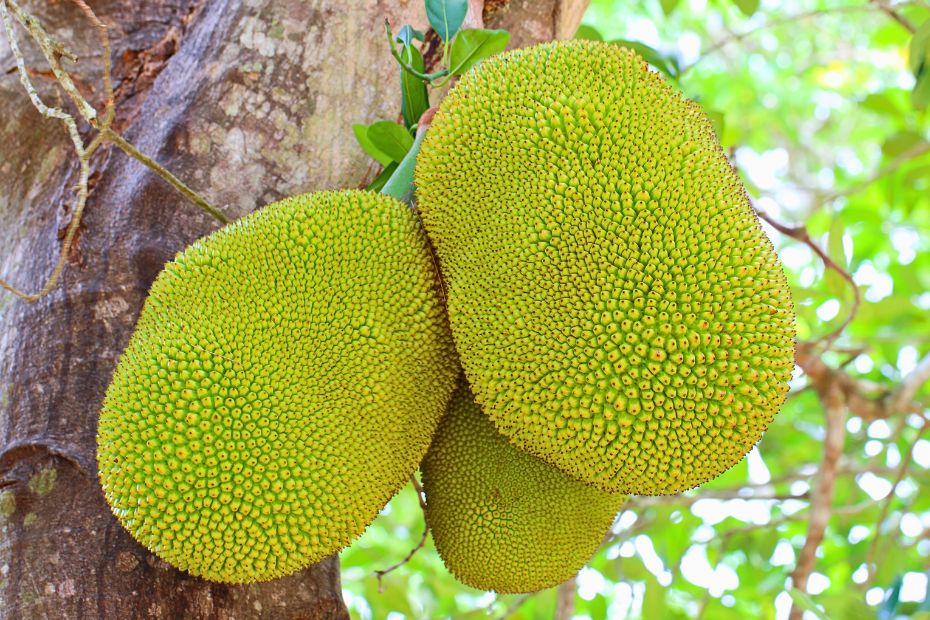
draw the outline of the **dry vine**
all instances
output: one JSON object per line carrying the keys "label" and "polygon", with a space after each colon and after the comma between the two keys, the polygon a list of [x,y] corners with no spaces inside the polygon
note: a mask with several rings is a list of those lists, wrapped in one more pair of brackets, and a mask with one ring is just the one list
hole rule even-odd
{"label": "dry vine", "polygon": [[424,518],[424,530],[418,542],[408,553],[405,557],[393,565],[385,569],[375,571],[374,573],[378,582],[378,591],[383,593],[383,585],[382,581],[384,576],[393,571],[408,563],[417,552],[424,547],[429,533],[429,523],[426,517],[427,513],[427,507],[424,499],[425,495],[422,487],[414,475],[411,476],[410,480],[417,494],[417,498]]}
{"label": "dry vine", "polygon": [[[230,222],[224,214],[167,170],[142,153],[111,127],[115,114],[115,102],[111,76],[111,52],[107,27],[100,20],[84,0],[71,0],[91,23],[98,36],[103,55],[104,112],[100,113],[80,92],[62,61],[77,62],[77,57],[45,30],[39,20],[20,7],[15,0],[0,0],[0,15],[21,83],[34,107],[45,117],[61,121],[66,127],[79,161],[79,172],[76,190],[77,201],[63,240],[58,260],[47,282],[36,293],[28,293],[0,278],[0,287],[28,302],[33,302],[47,295],[56,285],[63,271],[84,211],[89,193],[90,159],[104,141],[109,141],[156,173],[186,197],[222,224]],[[42,53],[51,70],[58,87],[66,93],[82,119],[98,132],[86,145],[80,134],[76,117],[62,108],[48,105],[42,100],[33,84],[13,26],[14,20],[25,30]]]}

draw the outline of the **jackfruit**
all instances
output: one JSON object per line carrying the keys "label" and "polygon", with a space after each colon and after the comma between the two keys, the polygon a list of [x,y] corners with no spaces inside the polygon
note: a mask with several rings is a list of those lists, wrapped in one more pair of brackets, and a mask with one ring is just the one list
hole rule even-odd
{"label": "jackfruit", "polygon": [[466,382],[462,379],[440,424],[432,444],[421,466],[427,505],[427,518],[436,547],[447,568],[463,583],[476,588],[504,593],[531,592],[557,585],[574,575],[590,558],[601,544],[615,516],[626,499],[626,495],[603,492],[567,476],[553,466],[514,447],[494,427],[475,402]]}
{"label": "jackfruit", "polygon": [[458,368],[424,231],[410,209],[399,201],[369,192],[347,191],[296,196],[270,205],[191,245],[170,262],[156,279],[105,397],[98,428],[99,476],[111,510],[136,539],[170,564],[210,580],[231,583],[262,581],[290,574],[342,549],[358,536],[417,468],[454,388]]}
{"label": "jackfruit", "polygon": [[745,191],[721,149],[706,114],[652,72],[641,58],[625,48],[605,43],[574,41],[539,45],[494,56],[466,74],[443,101],[421,148],[415,176],[419,209],[443,271],[451,328],[465,372],[481,408],[513,443],[602,490],[651,495],[678,492],[709,481],[742,459],[760,438],[785,398],[793,365],[794,317],[788,285],[773,247],[762,230]]}

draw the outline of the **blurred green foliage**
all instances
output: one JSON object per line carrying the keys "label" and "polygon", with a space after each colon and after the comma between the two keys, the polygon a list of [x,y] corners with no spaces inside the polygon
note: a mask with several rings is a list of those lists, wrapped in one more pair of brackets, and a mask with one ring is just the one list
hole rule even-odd
{"label": "blurred green foliage", "polygon": [[[926,2],[875,2],[720,0],[593,0],[578,35],[632,46],[709,112],[757,207],[775,221],[790,227],[805,226],[812,240],[855,279],[863,300],[851,323],[828,350],[818,352],[824,362],[854,378],[866,396],[879,397],[896,386],[930,351],[930,129],[924,89],[930,90],[930,5]],[[752,456],[702,489],[672,498],[635,498],[617,521],[614,535],[576,579],[575,618],[715,619],[784,618],[793,601],[811,618],[930,618],[927,582],[930,560],[930,432],[925,433],[930,391],[925,384],[918,393],[924,412],[903,412],[886,420],[864,421],[850,413],[829,522],[806,593],[792,589],[789,577],[808,534],[809,502],[823,450],[825,410],[798,370],[790,399]],[[373,572],[401,561],[418,542],[424,521],[412,487],[399,494],[363,537],[342,555],[344,593],[354,618],[553,618],[556,589],[529,596],[499,596],[462,587],[446,572],[429,540],[407,563],[378,580]],[[802,243],[767,227],[792,283],[800,340],[818,340],[840,326],[854,305],[850,285]]]}

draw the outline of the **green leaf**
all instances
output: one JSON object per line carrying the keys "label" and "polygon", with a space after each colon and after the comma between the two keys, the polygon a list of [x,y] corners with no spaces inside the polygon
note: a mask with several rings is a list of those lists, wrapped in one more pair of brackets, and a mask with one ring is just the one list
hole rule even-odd
{"label": "green leaf", "polygon": [[510,35],[506,30],[466,29],[457,34],[451,45],[449,65],[451,75],[461,75],[478,62],[504,50],[509,40]]}
{"label": "green leaf", "polygon": [[758,9],[760,4],[759,0],[734,0],[734,2],[743,14],[750,18]]}
{"label": "green leaf", "polygon": [[896,133],[887,138],[882,146],[882,152],[889,157],[896,157],[904,153],[909,151],[925,141],[922,135],[912,130],[904,130]]}
{"label": "green leaf", "polygon": [[666,617],[666,600],[665,589],[659,584],[657,580],[651,576],[646,581],[646,585],[643,600],[643,616],[646,618],[662,618]]}
{"label": "green leaf", "polygon": [[930,65],[927,65],[918,78],[912,93],[912,103],[916,109],[921,110],[925,109],[930,103]]}
{"label": "green leaf", "polygon": [[930,18],[919,27],[912,37],[909,48],[909,65],[916,78],[924,71],[930,71]]}
{"label": "green leaf", "polygon": [[820,600],[826,610],[832,617],[844,620],[874,620],[875,614],[865,601],[863,594],[856,589],[847,589],[831,596],[821,596]]}
{"label": "green leaf", "polygon": [[449,41],[459,30],[467,12],[468,4],[467,0],[425,0],[426,13],[431,26],[443,41]]}
{"label": "green leaf", "polygon": [[659,0],[664,14],[668,16],[672,13],[677,6],[681,0]]}
{"label": "green leaf", "polygon": [[583,24],[579,26],[574,37],[576,39],[582,40],[601,41],[603,40],[601,33],[595,28],[589,25]]}
{"label": "green leaf", "polygon": [[365,188],[369,190],[379,192],[391,177],[399,164],[392,162],[385,167],[384,167],[380,174]]}
{"label": "green leaf", "polygon": [[920,182],[926,182],[930,177],[930,165],[920,165],[922,166],[917,166],[907,171],[903,176],[901,180],[902,185],[906,186],[910,186]]}
{"label": "green leaf", "polygon": [[902,110],[896,105],[894,101],[885,94],[880,92],[870,94],[860,101],[860,106],[873,112],[893,116],[901,115]]}
{"label": "green leaf", "polygon": [[411,45],[413,40],[424,41],[424,35],[422,32],[415,29],[409,25],[404,25],[395,37],[396,41],[404,45]]}
{"label": "green leaf", "polygon": [[423,131],[418,136],[409,149],[406,155],[396,168],[394,172],[381,189],[381,193],[398,199],[409,204],[413,194],[413,184],[416,159],[418,152],[427,132]]}
{"label": "green leaf", "polygon": [[795,588],[791,588],[788,592],[795,604],[802,609],[812,613],[820,620],[830,620],[829,616],[821,610],[809,595]]}
{"label": "green leaf", "polygon": [[[420,117],[429,107],[429,100],[426,85],[423,81],[402,68],[400,68],[402,107],[402,113],[405,124],[409,127],[415,126]],[[425,71],[424,60],[419,50],[413,45],[405,45],[401,52],[402,61],[421,73]]]}
{"label": "green leaf", "polygon": [[386,165],[392,161],[392,158],[374,145],[368,136],[369,125],[361,124],[352,124],[353,132],[359,144],[365,152],[382,165]]}
{"label": "green leaf", "polygon": [[372,145],[390,158],[394,162],[400,163],[413,143],[413,139],[407,129],[398,123],[390,121],[379,121],[368,127],[367,136]]}
{"label": "green leaf", "polygon": [[671,63],[669,59],[653,48],[641,42],[621,39],[610,42],[631,49],[637,53],[651,65],[661,72],[672,78],[676,78],[678,74],[677,66],[677,62]]}
{"label": "green leaf", "polygon": [[885,600],[878,609],[878,616],[879,620],[891,620],[897,615],[896,612],[900,595],[900,591],[903,583],[903,578],[899,576],[895,580],[890,592]]}
{"label": "green leaf", "polygon": [[930,102],[930,18],[919,27],[912,37],[909,49],[909,65],[916,79],[916,83],[912,93],[912,102],[915,108],[923,110]]}

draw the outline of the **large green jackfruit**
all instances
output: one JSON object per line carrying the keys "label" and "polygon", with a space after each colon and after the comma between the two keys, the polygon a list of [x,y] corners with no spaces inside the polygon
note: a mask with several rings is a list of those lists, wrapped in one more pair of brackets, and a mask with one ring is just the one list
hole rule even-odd
{"label": "large green jackfruit", "polygon": [[172,565],[217,582],[263,581],[292,573],[342,549],[360,534],[419,465],[454,387],[458,368],[439,295],[438,282],[424,232],[409,208],[396,200],[368,192],[345,191],[298,196],[277,202],[191,245],[166,266],[153,285],[137,325],[107,392],[98,428],[98,461],[102,485],[113,512],[136,539]]}
{"label": "large green jackfruit", "polygon": [[438,551],[448,569],[462,582],[472,587],[506,593],[535,591],[557,585],[574,575],[594,554],[627,496],[622,494],[606,493],[573,479],[551,465],[516,448],[498,432],[476,404],[466,382],[462,380],[440,424],[432,444],[421,466],[427,503],[427,519]]}
{"label": "large green jackfruit", "polygon": [[675,493],[710,480],[738,462],[759,439],[786,397],[793,361],[793,309],[784,273],[743,188],[699,106],[676,92],[631,51],[610,44],[576,41],[546,44],[505,53],[485,61],[463,77],[440,106],[419,154],[415,179],[421,216],[437,252],[446,285],[451,326],[464,369],[478,402],[499,430],[519,446],[583,481],[607,490],[641,494]]}

